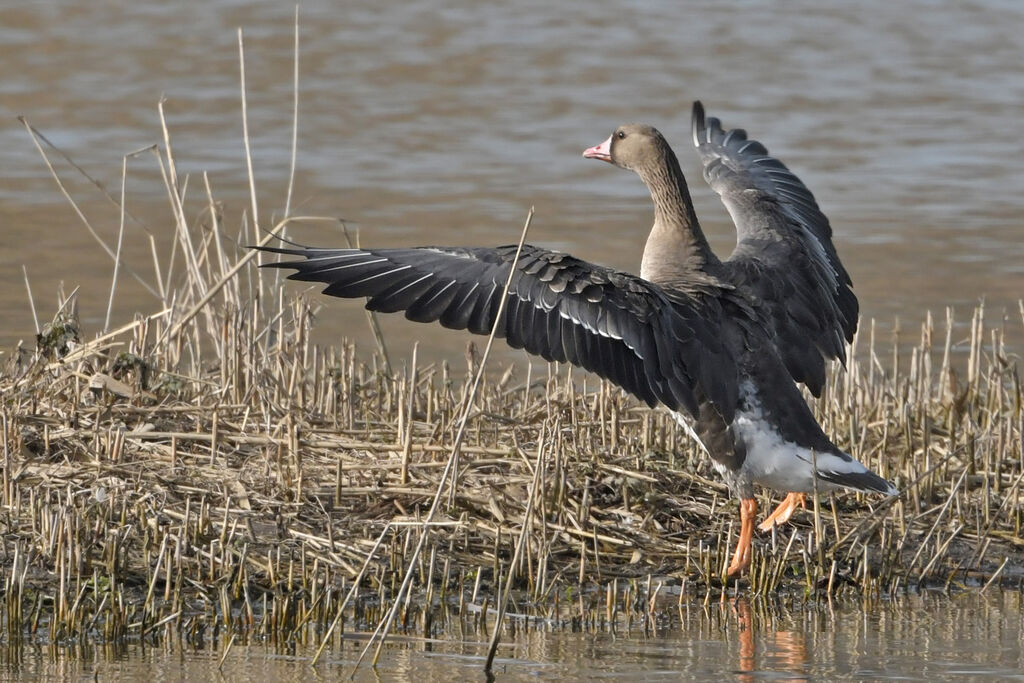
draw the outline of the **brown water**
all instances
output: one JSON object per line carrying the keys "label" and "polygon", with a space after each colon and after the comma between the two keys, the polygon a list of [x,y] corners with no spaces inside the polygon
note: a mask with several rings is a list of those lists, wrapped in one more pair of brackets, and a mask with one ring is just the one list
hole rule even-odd
{"label": "brown water", "polygon": [[[873,604],[868,610],[851,603],[794,608],[739,601],[702,607],[699,602],[663,608],[655,630],[590,630],[549,623],[523,630],[499,649],[495,670],[498,680],[569,680],[583,677],[618,680],[903,680],[1024,679],[1024,622],[1020,592],[995,592],[991,594],[924,595]],[[180,642],[153,647],[36,646],[0,647],[0,679],[119,680],[164,680],[289,681],[336,680],[350,673],[366,639],[355,634],[338,650],[328,651],[315,669],[309,668],[316,646],[277,646],[236,641],[217,672],[226,642],[205,643],[200,648]],[[483,634],[472,633],[460,640],[454,637],[429,640],[397,637],[383,652],[376,676],[364,665],[355,680],[484,680],[482,669],[487,647]]]}
{"label": "brown water", "polygon": [[[727,215],[703,182],[688,139],[690,102],[698,97],[728,125],[745,127],[788,163],[810,186],[831,219],[866,315],[913,330],[926,310],[957,305],[961,320],[983,296],[996,315],[1009,308],[1011,329],[1022,329],[1017,303],[1024,281],[1024,118],[1020,114],[1024,96],[1024,5],[1014,2],[866,2],[827,8],[811,2],[671,3],[523,2],[504,4],[416,2],[305,2],[301,9],[301,107],[293,214],[343,216],[360,228],[363,244],[514,243],[530,205],[538,208],[530,240],[623,268],[636,269],[651,210],[641,182],[630,174],[579,158],[582,149],[603,139],[618,122],[641,119],[658,125],[676,145],[695,190],[699,211],[717,249],[727,254],[733,238]],[[195,220],[208,206],[200,172],[206,172],[233,235],[249,207],[239,103],[236,26],[245,28],[251,136],[262,226],[283,214],[291,143],[293,6],[275,2],[178,4],[111,1],[99,3],[37,3],[5,9],[0,35],[0,169],[0,212],[7,248],[0,252],[0,344],[5,346],[34,332],[21,266],[26,267],[42,320],[53,315],[56,285],[81,286],[80,305],[88,330],[101,328],[110,288],[111,265],[60,193],[15,114],[23,114],[117,197],[123,155],[162,140],[156,106],[163,95],[180,173],[190,175],[185,212]],[[129,161],[127,206],[155,236],[166,265],[172,216],[154,156],[147,153]],[[94,186],[51,153],[72,195],[100,234],[115,245],[120,213]],[[367,340],[358,306],[334,302],[320,324],[326,335],[348,333]],[[157,307],[153,297],[122,273],[114,323]],[[148,282],[154,281],[147,232],[129,222],[125,248],[130,263]],[[306,243],[342,243],[337,228],[311,223],[294,234]],[[439,353],[463,338],[432,327],[414,332]],[[385,327],[394,347],[407,356],[414,331],[400,321]]]}

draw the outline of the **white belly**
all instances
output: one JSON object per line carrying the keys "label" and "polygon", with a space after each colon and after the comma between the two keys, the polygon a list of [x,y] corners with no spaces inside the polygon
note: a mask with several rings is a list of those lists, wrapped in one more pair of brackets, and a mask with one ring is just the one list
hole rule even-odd
{"label": "white belly", "polygon": [[[785,438],[762,406],[756,389],[750,381],[741,383],[742,408],[737,411],[731,427],[745,445],[746,455],[739,470],[732,470],[712,457],[712,462],[716,469],[731,486],[745,488],[754,483],[781,492],[828,492],[844,487],[897,494],[897,490],[889,484],[889,491],[875,486],[866,487],[855,477],[845,478],[846,483],[835,483],[844,480],[843,475],[859,475],[871,472],[864,465],[839,450],[817,451]],[[685,415],[673,412],[675,419],[704,450],[708,452]]]}
{"label": "white belly", "polygon": [[[814,464],[820,469],[835,470],[837,465],[844,466],[851,464],[830,453],[818,453],[783,439],[777,430],[761,419],[759,414],[743,412],[737,414],[734,426],[746,444],[747,452],[742,468],[754,483],[782,492],[799,492],[812,493],[815,489]],[[822,492],[837,489],[837,485],[818,479],[817,490]]]}

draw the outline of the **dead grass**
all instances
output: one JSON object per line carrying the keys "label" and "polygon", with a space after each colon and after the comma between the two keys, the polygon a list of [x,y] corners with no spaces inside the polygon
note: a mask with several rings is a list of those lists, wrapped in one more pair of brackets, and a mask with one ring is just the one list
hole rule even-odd
{"label": "dead grass", "polygon": [[[474,353],[466,370],[427,364],[386,376],[375,356],[360,356],[350,344],[325,349],[309,344],[310,303],[282,296],[249,265],[226,281],[217,297],[185,324],[182,316],[245,255],[224,247],[226,267],[177,290],[171,307],[83,344],[69,304],[32,349],[11,355],[0,376],[4,460],[0,516],[5,632],[112,639],[167,629],[188,633],[197,623],[289,638],[308,624],[324,629],[344,611],[338,630],[376,625],[410,568],[414,576],[398,621],[406,630],[419,619],[426,635],[436,627],[422,606],[443,603],[463,614],[497,606],[519,535],[524,534],[512,582],[516,613],[559,614],[569,594],[580,619],[614,618],[653,579],[682,583],[682,600],[712,600],[726,593],[710,577],[722,573],[732,541],[735,506],[700,454],[664,413],[639,406],[612,386],[541,363],[483,379],[470,411],[454,493],[427,528],[420,522],[439,486],[474,373]],[[924,585],[957,587],[1021,581],[1021,413],[1019,373],[979,308],[964,344],[927,325],[905,368],[885,367],[895,350],[855,349],[850,367],[833,378],[815,408],[826,430],[862,461],[896,482],[904,494],[892,502],[845,493],[819,501],[820,538],[810,510],[773,535],[761,535],[745,593],[887,595]],[[196,225],[194,241],[208,246],[192,256],[196,264],[211,262],[210,226]],[[424,552],[413,560],[411,550],[426,532]]]}

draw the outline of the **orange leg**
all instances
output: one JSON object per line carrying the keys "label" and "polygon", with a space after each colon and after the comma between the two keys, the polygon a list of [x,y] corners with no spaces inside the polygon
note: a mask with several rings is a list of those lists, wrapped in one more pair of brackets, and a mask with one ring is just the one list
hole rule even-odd
{"label": "orange leg", "polygon": [[751,544],[758,507],[756,499],[751,498],[741,500],[740,508],[741,516],[741,528],[738,542],[727,571],[728,577],[738,577],[749,567],[751,559]]}
{"label": "orange leg", "polygon": [[806,509],[806,494],[802,493],[791,492],[786,497],[772,513],[759,525],[759,529],[766,532],[771,530],[775,526],[779,526],[787,522],[795,511],[798,506],[803,509]]}

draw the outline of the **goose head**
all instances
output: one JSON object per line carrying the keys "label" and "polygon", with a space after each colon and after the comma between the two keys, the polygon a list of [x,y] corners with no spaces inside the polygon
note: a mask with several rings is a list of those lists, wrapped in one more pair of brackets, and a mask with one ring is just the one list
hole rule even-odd
{"label": "goose head", "polygon": [[596,159],[607,162],[619,167],[637,172],[644,168],[664,163],[668,145],[661,133],[655,128],[646,124],[625,124],[620,126],[601,144],[587,149],[583,153],[584,158]]}

